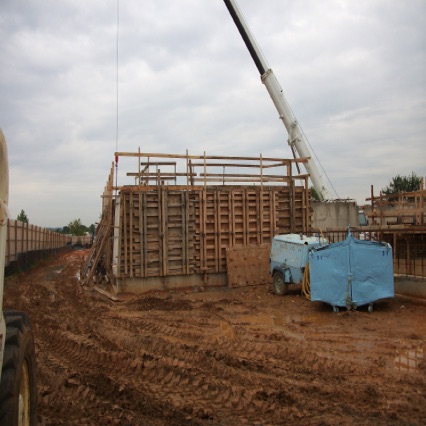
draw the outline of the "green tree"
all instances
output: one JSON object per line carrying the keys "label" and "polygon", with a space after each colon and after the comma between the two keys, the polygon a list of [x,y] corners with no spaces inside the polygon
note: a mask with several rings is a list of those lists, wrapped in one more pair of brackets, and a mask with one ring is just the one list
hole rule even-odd
{"label": "green tree", "polygon": [[22,222],[25,223],[29,223],[29,220],[24,210],[22,208],[21,211],[17,218],[17,220]]}
{"label": "green tree", "polygon": [[311,188],[310,186],[311,198],[314,201],[321,201],[320,197],[318,193],[314,187],[312,186]]}
{"label": "green tree", "polygon": [[77,236],[82,236],[86,234],[87,228],[81,223],[81,219],[80,218],[73,221],[71,221],[68,225],[70,235],[71,234]]}
{"label": "green tree", "polygon": [[412,174],[408,176],[402,176],[398,174],[392,178],[388,186],[382,189],[382,193],[386,195],[390,195],[405,192],[412,192],[420,190],[421,184],[421,177],[417,176],[413,171]]}

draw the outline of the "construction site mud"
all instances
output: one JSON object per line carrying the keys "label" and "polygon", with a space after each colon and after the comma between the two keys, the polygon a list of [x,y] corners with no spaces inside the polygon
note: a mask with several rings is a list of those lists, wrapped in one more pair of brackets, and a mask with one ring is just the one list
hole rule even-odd
{"label": "construction site mud", "polygon": [[33,324],[38,366],[38,417],[40,425],[358,425],[426,425],[426,305],[397,297],[375,303],[372,314],[365,308],[334,313],[329,305],[307,301],[297,290],[285,296],[274,295],[269,284],[235,288],[192,288],[187,290],[158,292],[142,295],[122,294],[119,301],[113,301],[95,291],[84,290],[79,283],[79,268],[86,250],[74,250],[60,255],[27,272],[7,277],[4,305],[29,312]]}

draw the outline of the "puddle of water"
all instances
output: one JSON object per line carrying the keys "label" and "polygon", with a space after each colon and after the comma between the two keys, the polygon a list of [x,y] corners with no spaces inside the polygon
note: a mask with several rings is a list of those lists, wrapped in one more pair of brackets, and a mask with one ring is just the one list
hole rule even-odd
{"label": "puddle of water", "polygon": [[410,350],[402,351],[398,353],[394,360],[394,368],[401,372],[412,372],[416,371],[419,367],[420,363],[425,359],[424,354],[424,348],[415,348]]}

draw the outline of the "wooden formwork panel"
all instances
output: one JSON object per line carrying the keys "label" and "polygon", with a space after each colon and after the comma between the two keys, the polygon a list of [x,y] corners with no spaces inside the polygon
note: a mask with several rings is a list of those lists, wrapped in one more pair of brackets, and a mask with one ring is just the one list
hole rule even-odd
{"label": "wooden formwork panel", "polygon": [[263,284],[270,282],[271,278],[269,271],[270,244],[253,244],[248,246],[234,247],[227,249],[227,267],[228,285],[232,287]]}
{"label": "wooden formwork panel", "polygon": [[279,186],[263,187],[238,187],[222,186],[201,188],[197,190],[178,190],[171,187],[163,186],[153,190],[137,191],[121,191],[120,204],[119,277],[146,277],[227,272],[227,250],[233,247],[269,244],[276,233],[306,232],[310,214],[306,201],[306,190],[302,187]]}
{"label": "wooden formwork panel", "polygon": [[190,274],[193,270],[192,262],[193,256],[193,248],[188,242],[192,241],[193,228],[189,221],[191,210],[188,192],[152,191],[148,192],[130,192],[121,194],[120,249],[119,263],[121,276],[138,277]]}

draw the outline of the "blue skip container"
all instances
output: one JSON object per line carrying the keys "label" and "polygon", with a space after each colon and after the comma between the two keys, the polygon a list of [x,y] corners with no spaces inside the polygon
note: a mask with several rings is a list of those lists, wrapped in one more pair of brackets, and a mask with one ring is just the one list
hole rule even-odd
{"label": "blue skip container", "polygon": [[309,255],[310,267],[310,283],[311,301],[321,301],[332,305],[336,312],[340,306],[351,309],[368,304],[368,311],[373,311],[373,302],[381,299],[394,297],[394,284],[392,248],[388,243],[359,240],[354,238],[349,231],[345,241],[332,244],[312,250]]}

